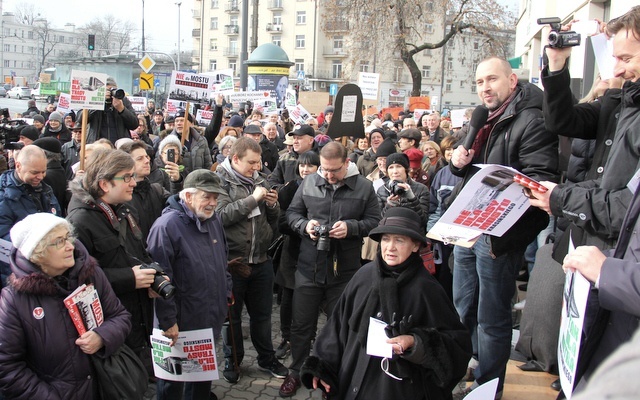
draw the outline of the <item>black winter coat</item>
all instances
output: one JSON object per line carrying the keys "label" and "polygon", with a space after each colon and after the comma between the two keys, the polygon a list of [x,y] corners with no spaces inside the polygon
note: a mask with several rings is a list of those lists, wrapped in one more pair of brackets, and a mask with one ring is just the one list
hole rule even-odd
{"label": "black winter coat", "polygon": [[[509,166],[538,181],[558,182],[558,137],[545,129],[542,112],[543,93],[539,88],[531,84],[518,84],[516,88],[518,92],[495,124],[482,151],[474,156],[473,163],[496,164]],[[493,255],[497,256],[512,251],[523,251],[533,240],[548,224],[549,218],[545,211],[531,206],[520,219],[501,237],[491,236],[491,246]],[[469,164],[460,170],[450,164],[451,171],[458,176],[465,176],[464,184],[476,171]],[[453,201],[453,194],[449,199]]]}
{"label": "black winter coat", "polygon": [[97,266],[95,259],[91,258],[80,241],[76,241],[74,253],[76,264],[60,277],[53,278],[45,274],[35,265],[26,259],[15,248],[11,254],[11,265],[13,273],[9,281],[9,286],[3,289],[0,307],[0,386],[6,398],[30,400],[40,399],[89,400],[96,398],[89,355],[82,352],[75,342],[79,335],[63,302],[65,297],[83,283],[94,283],[99,295],[104,314],[104,323],[94,331],[103,339],[104,347],[96,353],[96,357],[108,357],[121,347],[131,327],[130,316],[115,295],[102,271]]}

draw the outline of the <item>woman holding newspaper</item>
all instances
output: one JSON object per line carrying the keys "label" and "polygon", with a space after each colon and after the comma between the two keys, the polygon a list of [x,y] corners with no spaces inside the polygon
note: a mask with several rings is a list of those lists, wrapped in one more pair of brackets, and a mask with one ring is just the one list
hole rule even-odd
{"label": "woman holding newspaper", "polygon": [[[81,243],[74,238],[71,225],[64,219],[48,213],[36,213],[28,216],[13,227],[10,233],[13,245],[10,257],[12,272],[8,286],[3,289],[0,305],[0,389],[7,399],[93,399],[96,394],[90,359],[92,354],[98,357],[108,357],[121,346],[130,330],[130,316],[116,297],[103,272]],[[98,326],[79,335],[83,321],[73,321],[65,303],[66,298],[73,299],[72,293],[82,285],[87,285],[87,293],[97,293],[100,303],[93,302],[94,315]]]}

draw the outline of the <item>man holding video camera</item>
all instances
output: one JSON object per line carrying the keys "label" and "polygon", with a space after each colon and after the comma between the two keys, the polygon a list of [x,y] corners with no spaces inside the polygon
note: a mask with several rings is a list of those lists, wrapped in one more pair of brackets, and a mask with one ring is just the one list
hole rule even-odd
{"label": "man holding video camera", "polygon": [[[138,126],[138,119],[134,110],[130,102],[126,97],[123,89],[118,89],[114,78],[108,76],[106,84],[107,89],[104,110],[93,110],[89,111],[87,138],[87,143],[92,143],[101,138],[105,138],[114,143],[121,138],[130,138],[130,130],[135,130]],[[81,115],[81,111],[78,115]]]}
{"label": "man holding video camera", "polygon": [[292,397],[301,385],[299,371],[310,351],[311,341],[314,336],[320,308],[329,316],[350,279],[360,267],[362,240],[377,225],[381,218],[380,206],[371,181],[360,175],[356,166],[347,159],[347,150],[341,143],[333,141],[325,145],[320,152],[320,168],[317,173],[307,176],[300,185],[287,211],[287,220],[292,230],[301,236],[300,254],[298,260],[293,301],[293,319],[290,338],[292,359],[290,374],[280,388],[280,397]]}

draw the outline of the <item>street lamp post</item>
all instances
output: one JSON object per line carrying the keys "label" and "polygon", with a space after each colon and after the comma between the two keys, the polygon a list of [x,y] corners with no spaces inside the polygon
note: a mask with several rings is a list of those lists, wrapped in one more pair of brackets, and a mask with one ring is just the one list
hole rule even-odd
{"label": "street lamp post", "polygon": [[142,50],[144,56],[145,50],[145,33],[144,14],[144,0],[142,0],[142,40],[141,45],[142,43]]}
{"label": "street lamp post", "polygon": [[174,3],[178,6],[178,38],[177,53],[178,51],[177,58],[177,69],[180,70],[180,40],[181,42],[180,36],[181,32],[180,23],[180,7],[182,3],[183,2],[178,2]]}

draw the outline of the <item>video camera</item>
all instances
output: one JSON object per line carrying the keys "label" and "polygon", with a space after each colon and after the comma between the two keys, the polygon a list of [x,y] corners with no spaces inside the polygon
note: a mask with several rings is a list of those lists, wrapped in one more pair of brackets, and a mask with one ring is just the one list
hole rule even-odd
{"label": "video camera", "polygon": [[20,131],[28,124],[22,120],[10,120],[10,114],[8,108],[2,108],[0,111],[0,143],[3,145],[4,149],[13,150],[21,149],[24,145],[23,143],[19,143],[20,137]]}
{"label": "video camera", "polygon": [[546,18],[537,18],[537,25],[544,25],[549,24],[552,29],[548,36],[549,47],[554,48],[562,48],[579,46],[581,42],[581,35],[573,31],[561,32],[561,20],[557,17],[548,17]]}

